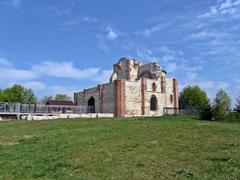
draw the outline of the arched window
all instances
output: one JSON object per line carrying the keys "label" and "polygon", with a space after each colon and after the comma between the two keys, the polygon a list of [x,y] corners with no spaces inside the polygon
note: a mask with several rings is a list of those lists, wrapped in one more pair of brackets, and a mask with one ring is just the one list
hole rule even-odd
{"label": "arched window", "polygon": [[88,101],[89,114],[90,113],[95,113],[95,101],[94,97],[91,97]]}
{"label": "arched window", "polygon": [[173,95],[170,95],[170,101],[172,105],[173,102]]}
{"label": "arched window", "polygon": [[154,82],[152,85],[152,91],[155,92],[156,92],[157,86]]}
{"label": "arched window", "polygon": [[150,110],[152,111],[156,111],[158,106],[158,102],[156,97],[157,96],[153,95],[150,100]]}

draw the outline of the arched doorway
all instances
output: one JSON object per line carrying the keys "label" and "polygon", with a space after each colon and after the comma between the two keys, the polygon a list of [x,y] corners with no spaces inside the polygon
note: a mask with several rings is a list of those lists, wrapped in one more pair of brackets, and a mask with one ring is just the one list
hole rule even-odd
{"label": "arched doorway", "polygon": [[90,113],[95,113],[95,101],[94,97],[91,97],[88,101],[89,114]]}
{"label": "arched doorway", "polygon": [[155,95],[153,95],[150,100],[150,110],[152,111],[156,111],[158,107],[158,101]]}

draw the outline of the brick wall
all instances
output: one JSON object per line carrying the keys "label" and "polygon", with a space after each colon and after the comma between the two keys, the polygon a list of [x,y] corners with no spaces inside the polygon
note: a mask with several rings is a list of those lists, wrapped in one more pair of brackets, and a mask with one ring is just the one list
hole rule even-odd
{"label": "brick wall", "polygon": [[115,80],[114,83],[114,87],[115,93],[114,91],[115,101],[115,116],[117,117],[121,117],[125,116],[125,80]]}
{"label": "brick wall", "polygon": [[178,81],[175,79],[173,79],[173,96],[174,106],[175,108],[179,108],[179,104],[178,91]]}

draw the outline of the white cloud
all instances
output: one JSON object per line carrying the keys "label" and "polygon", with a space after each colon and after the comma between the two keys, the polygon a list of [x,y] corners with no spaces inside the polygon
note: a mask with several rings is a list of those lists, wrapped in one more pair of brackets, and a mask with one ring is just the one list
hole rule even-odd
{"label": "white cloud", "polygon": [[66,78],[78,80],[83,79],[89,79],[89,82],[102,83],[108,83],[112,72],[111,70],[102,70],[99,68],[92,68],[80,69],[74,66],[73,62],[56,62],[46,61],[37,65],[35,65],[29,69],[23,69],[15,68],[11,62],[4,58],[0,58],[0,73],[1,71],[0,85],[2,88],[11,86],[14,84],[20,84],[27,88],[30,88],[38,94],[45,95],[54,95],[58,93],[62,93],[72,97],[74,92],[80,91],[74,87],[68,86],[64,86],[53,84],[46,84],[40,81],[45,76],[49,76],[49,78],[53,77],[58,78]]}
{"label": "white cloud", "polygon": [[73,20],[69,20],[64,23],[64,27],[72,27],[70,28],[76,27],[80,24],[80,20],[75,19]]}
{"label": "white cloud", "polygon": [[196,83],[202,88],[205,90],[208,90],[214,88],[214,86],[215,86],[213,81],[203,81]]}
{"label": "white cloud", "polygon": [[177,70],[178,66],[177,68],[177,63],[168,63],[166,67],[167,71],[170,73],[171,73]]}
{"label": "white cloud", "polygon": [[218,39],[222,38],[227,37],[228,34],[223,32],[210,31],[202,30],[204,31],[200,31],[196,33],[191,34],[189,37],[189,39],[194,40],[203,40],[214,39]]}
{"label": "white cloud", "polygon": [[220,5],[219,9],[222,10],[232,8],[232,7],[240,5],[240,0],[225,0],[227,1],[222,1],[222,3]]}
{"label": "white cloud", "polygon": [[174,56],[170,54],[167,54],[163,56],[162,59],[164,62],[167,62],[175,60],[175,57]]}
{"label": "white cloud", "polygon": [[197,79],[199,75],[197,72],[188,72],[186,73],[187,75],[188,80],[192,81]]}
{"label": "white cloud", "polygon": [[3,0],[3,4],[4,3],[11,6],[15,8],[19,8],[21,6],[22,2],[22,0]]}
{"label": "white cloud", "polygon": [[93,68],[79,69],[75,67],[74,66],[73,62],[65,62],[67,61],[57,62],[46,61],[38,65],[33,66],[32,70],[37,73],[41,74],[42,75],[46,75],[54,77],[64,78],[79,79],[86,79],[94,76],[98,73],[100,69],[98,68]]}
{"label": "white cloud", "polygon": [[0,59],[0,70],[1,74],[0,83],[9,82],[25,82],[27,86],[32,86],[36,85],[39,88],[44,88],[44,84],[41,83],[37,81],[28,81],[35,79],[40,78],[44,76],[56,77],[57,78],[61,78],[78,79],[76,80],[85,79],[90,79],[95,82],[95,81],[104,82],[108,75],[109,75],[110,78],[110,71],[108,70],[102,70],[99,68],[90,68],[80,69],[75,66],[73,62],[61,61],[57,62],[49,61],[45,61],[39,64],[35,65],[34,65],[28,69],[23,69],[15,68],[13,64],[9,61],[7,59],[1,58]]}
{"label": "white cloud", "polygon": [[162,24],[158,24],[150,28],[145,30],[142,34],[144,36],[148,37],[152,35],[152,34],[160,31],[166,28],[167,28],[173,24],[173,21],[169,21],[167,22]]}
{"label": "white cloud", "polygon": [[55,15],[58,16],[70,14],[70,11],[71,13],[72,9],[63,9],[55,7],[52,7],[47,9],[53,12],[54,12]]}
{"label": "white cloud", "polygon": [[12,67],[12,63],[6,59],[4,58],[0,58],[0,67]]}
{"label": "white cloud", "polygon": [[67,20],[63,25],[63,28],[59,28],[62,30],[74,28],[79,27],[81,24],[86,23],[97,23],[98,21],[98,19],[93,17],[86,16],[86,17],[74,19]]}
{"label": "white cloud", "polygon": [[0,80],[0,84],[1,83],[12,81],[22,81],[34,79],[38,77],[38,76],[39,75],[34,72],[30,70],[17,69],[13,67],[0,67],[1,76]]}
{"label": "white cloud", "polygon": [[11,0],[13,6],[16,7],[20,7],[20,6],[22,2],[22,0]]}
{"label": "white cloud", "polygon": [[117,39],[119,37],[119,33],[116,31],[111,28],[113,27],[107,26],[106,29],[108,39],[113,40]]}
{"label": "white cloud", "polygon": [[157,56],[155,56],[154,50],[147,48],[138,48],[138,52],[137,55],[138,53],[138,58],[151,62],[159,62],[160,60],[161,59]]}
{"label": "white cloud", "polygon": [[17,68],[14,67],[14,64],[13,64],[8,60],[4,58],[0,58],[0,71],[1,73],[0,84],[9,84],[11,82],[15,82],[26,81],[34,79],[38,77],[38,74],[30,70],[21,69]]}
{"label": "white cloud", "polygon": [[96,35],[97,42],[98,48],[102,50],[106,53],[110,53],[110,49],[106,42],[105,41],[105,37],[101,35],[97,34],[99,35]]}
{"label": "white cloud", "polygon": [[220,81],[216,83],[216,88],[219,89],[226,89],[230,86],[229,82],[221,81]]}
{"label": "white cloud", "polygon": [[95,23],[99,21],[97,18],[88,16],[86,16],[81,19],[84,21],[90,23]]}
{"label": "white cloud", "polygon": [[72,2],[72,3],[68,1],[62,1],[57,4],[57,5],[49,7],[46,9],[44,10],[46,10],[53,13],[57,16],[67,15],[71,13],[73,10],[75,6],[75,3]]}
{"label": "white cloud", "polygon": [[112,70],[104,70],[101,72],[93,78],[93,81],[99,83],[108,83],[113,72]]}
{"label": "white cloud", "polygon": [[29,81],[21,84],[23,85],[23,86],[27,88],[29,88],[35,91],[39,91],[45,89],[46,88],[46,84],[43,83],[38,81]]}
{"label": "white cloud", "polygon": [[235,16],[239,16],[240,13],[239,8],[240,4],[240,0],[219,0],[216,5],[214,5],[211,7],[210,7],[209,11],[199,16],[201,18],[206,18],[218,16],[229,15]]}

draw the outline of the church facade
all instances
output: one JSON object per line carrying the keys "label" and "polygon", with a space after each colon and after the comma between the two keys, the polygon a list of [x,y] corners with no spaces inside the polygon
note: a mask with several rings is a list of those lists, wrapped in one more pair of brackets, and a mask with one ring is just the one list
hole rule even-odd
{"label": "church facade", "polygon": [[159,116],[163,115],[163,111],[165,107],[170,108],[178,108],[178,83],[177,79],[168,78],[166,75],[166,71],[161,68],[159,64],[155,63],[143,64],[138,61],[131,59],[121,58],[119,62],[113,65],[114,70],[109,83],[105,84],[100,84],[96,87],[88,89],[86,89],[82,92],[74,93],[74,101],[76,105],[81,106],[87,106],[91,107],[91,113],[113,113],[117,117],[147,116]]}

